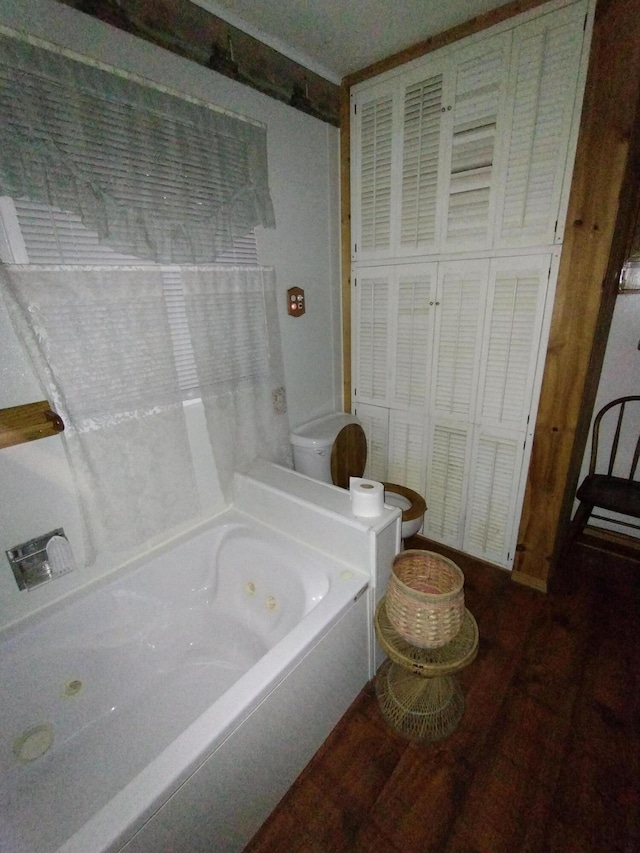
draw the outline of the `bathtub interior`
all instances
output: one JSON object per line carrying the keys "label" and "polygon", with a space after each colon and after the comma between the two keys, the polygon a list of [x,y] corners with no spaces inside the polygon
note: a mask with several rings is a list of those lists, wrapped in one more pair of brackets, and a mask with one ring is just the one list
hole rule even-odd
{"label": "bathtub interior", "polygon": [[339,570],[318,553],[285,538],[230,509],[211,528],[74,600],[65,608],[54,607],[50,615],[6,637],[0,665],[3,700],[0,710],[0,814],[0,849],[26,851],[55,849],[132,779],[288,635],[328,594]]}

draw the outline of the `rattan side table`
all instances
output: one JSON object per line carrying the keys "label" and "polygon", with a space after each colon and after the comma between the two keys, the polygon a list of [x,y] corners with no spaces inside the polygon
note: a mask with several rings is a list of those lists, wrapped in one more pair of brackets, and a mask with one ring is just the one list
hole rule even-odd
{"label": "rattan side table", "polygon": [[478,652],[478,627],[472,614],[466,609],[460,630],[454,639],[440,648],[424,649],[411,645],[396,633],[387,616],[384,596],[377,606],[375,617],[375,629],[378,642],[388,658],[377,673],[375,687],[380,710],[385,720],[395,731],[412,740],[421,741],[436,741],[444,739],[455,731],[464,713],[464,697],[455,674],[473,662]]}

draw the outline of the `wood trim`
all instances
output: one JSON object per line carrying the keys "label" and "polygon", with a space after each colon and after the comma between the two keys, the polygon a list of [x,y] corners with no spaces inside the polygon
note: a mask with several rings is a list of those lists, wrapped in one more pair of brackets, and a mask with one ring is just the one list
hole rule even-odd
{"label": "wood trim", "polygon": [[0,449],[54,435],[64,430],[64,424],[59,416],[52,409],[51,404],[46,400],[0,409]]}
{"label": "wood trim", "polygon": [[339,86],[299,64],[189,0],[127,0],[126,4],[118,0],[59,0],[57,1],[255,89],[265,94],[335,126],[339,124]]}
{"label": "wood trim", "polygon": [[546,581],[560,552],[567,527],[592,413],[616,295],[618,274],[623,257],[626,230],[623,223],[629,207],[628,164],[636,159],[631,149],[640,136],[636,113],[640,91],[640,17],[637,0],[600,0],[597,6],[588,77],[544,375],[513,576],[529,584]]}
{"label": "wood trim", "polygon": [[509,571],[503,567],[453,548],[438,542],[431,540],[419,532],[405,541],[405,548],[428,550],[446,557],[454,562],[464,571],[467,565],[471,565],[475,568],[479,567],[485,570],[497,571],[509,575]]}
{"label": "wood trim", "polygon": [[350,152],[350,89],[344,84],[340,92],[340,201],[341,227],[342,333],[343,361],[343,406],[345,412],[351,412],[352,381],[351,370],[352,349],[351,330],[351,209]]}
{"label": "wood trim", "polygon": [[516,570],[513,570],[511,574],[511,579],[515,582],[540,592],[545,593],[549,592],[546,579],[532,577]]}
{"label": "wood trim", "polygon": [[345,77],[342,84],[349,88],[359,83],[412,61],[449,44],[479,32],[544,4],[550,0],[516,0],[505,5],[473,18],[457,26],[419,42],[391,56],[366,67]]}

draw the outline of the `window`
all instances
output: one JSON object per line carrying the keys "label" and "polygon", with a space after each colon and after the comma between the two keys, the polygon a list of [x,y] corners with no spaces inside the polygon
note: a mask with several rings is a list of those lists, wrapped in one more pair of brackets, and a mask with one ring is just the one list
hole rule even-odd
{"label": "window", "polygon": [[275,226],[268,186],[265,126],[140,82],[136,78],[55,52],[54,48],[0,34],[0,184],[0,195],[29,199],[75,213],[88,230],[98,235],[101,243],[122,254],[167,263],[212,263],[235,246],[257,225]]}
{"label": "window", "polygon": [[[5,236],[4,252],[0,240],[0,260],[13,263],[124,266],[155,265],[153,261],[122,254],[100,243],[97,233],[89,230],[83,225],[79,215],[60,210],[42,203],[5,197],[0,200],[0,230]],[[198,396],[198,382],[194,357],[186,316],[180,268],[176,266],[161,266],[164,283],[164,296],[170,326],[179,385],[185,400]],[[255,231],[251,230],[228,251],[216,258],[216,264],[243,265],[259,265]]]}

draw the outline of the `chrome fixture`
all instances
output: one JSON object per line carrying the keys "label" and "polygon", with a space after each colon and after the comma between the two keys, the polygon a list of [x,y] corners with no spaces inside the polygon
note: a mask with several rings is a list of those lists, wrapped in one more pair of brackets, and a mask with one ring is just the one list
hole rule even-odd
{"label": "chrome fixture", "polygon": [[6,550],[6,554],[19,588],[28,590],[71,571],[75,568],[75,562],[70,545],[62,527]]}

